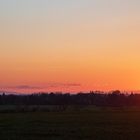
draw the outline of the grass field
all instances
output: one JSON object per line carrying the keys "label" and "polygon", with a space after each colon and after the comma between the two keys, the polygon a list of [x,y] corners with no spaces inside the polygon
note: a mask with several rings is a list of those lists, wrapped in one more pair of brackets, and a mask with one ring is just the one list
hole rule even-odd
{"label": "grass field", "polygon": [[97,108],[92,110],[69,110],[62,112],[43,112],[39,111],[35,112],[17,113],[0,113],[0,140],[136,140],[140,139],[140,109],[133,108],[129,109],[119,109],[101,108]]}

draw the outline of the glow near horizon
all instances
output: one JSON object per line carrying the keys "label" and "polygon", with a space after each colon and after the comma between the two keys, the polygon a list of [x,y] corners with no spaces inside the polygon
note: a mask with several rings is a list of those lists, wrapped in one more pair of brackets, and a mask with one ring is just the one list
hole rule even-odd
{"label": "glow near horizon", "polygon": [[[116,89],[125,90],[140,90],[140,54],[139,56],[140,48],[140,1],[136,0],[105,0],[72,0],[68,1],[62,0],[16,0],[0,0],[0,63],[1,67],[0,72],[0,86],[3,90],[4,87],[14,87],[22,85],[27,85],[31,87],[37,86],[38,87],[48,87],[47,90],[71,91],[106,90]],[[73,86],[76,84],[80,84],[82,86]],[[35,88],[31,88],[30,90],[35,90]],[[23,90],[18,88],[17,90]]]}

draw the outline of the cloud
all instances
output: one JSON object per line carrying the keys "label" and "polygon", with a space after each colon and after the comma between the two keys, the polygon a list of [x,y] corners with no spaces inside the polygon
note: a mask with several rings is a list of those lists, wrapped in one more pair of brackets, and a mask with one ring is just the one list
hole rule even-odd
{"label": "cloud", "polygon": [[71,83],[67,84],[63,84],[63,86],[73,87],[77,87],[81,86],[81,84]]}
{"label": "cloud", "polygon": [[18,89],[41,89],[41,87],[35,86],[23,85],[17,85],[19,86],[11,87],[9,88]]}
{"label": "cloud", "polygon": [[47,85],[49,86],[47,87],[80,87],[81,85],[82,84],[74,83],[51,83]]}
{"label": "cloud", "polygon": [[5,87],[4,89],[9,89],[24,90],[41,90],[45,89],[49,88],[47,89],[52,88],[68,88],[75,87],[79,87],[82,85],[78,83],[49,83],[47,84],[42,86],[38,86],[26,85],[21,85]]}

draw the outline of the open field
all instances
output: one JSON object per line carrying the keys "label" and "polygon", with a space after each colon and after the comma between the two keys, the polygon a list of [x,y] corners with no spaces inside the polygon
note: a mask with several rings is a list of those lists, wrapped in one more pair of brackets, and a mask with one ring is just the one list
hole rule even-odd
{"label": "open field", "polygon": [[55,111],[49,112],[45,112],[41,111],[21,113],[0,113],[0,139],[3,140],[138,140],[140,137],[140,109],[138,108],[123,109],[99,108],[92,108],[94,109],[72,110],[61,111],[53,112]]}

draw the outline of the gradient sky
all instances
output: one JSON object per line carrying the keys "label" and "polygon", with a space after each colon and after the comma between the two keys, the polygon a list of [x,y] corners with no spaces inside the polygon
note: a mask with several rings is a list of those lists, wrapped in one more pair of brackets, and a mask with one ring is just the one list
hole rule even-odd
{"label": "gradient sky", "polygon": [[0,86],[1,90],[8,90],[20,92],[44,91],[67,91],[74,92],[78,91],[101,90],[111,90],[115,89],[126,90],[140,90],[140,0],[0,0]]}

